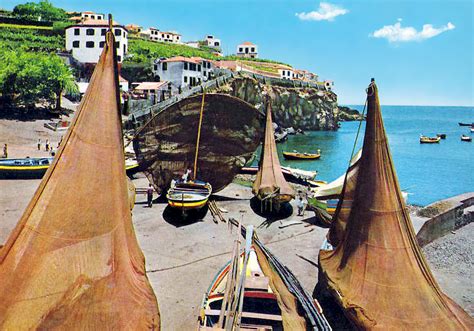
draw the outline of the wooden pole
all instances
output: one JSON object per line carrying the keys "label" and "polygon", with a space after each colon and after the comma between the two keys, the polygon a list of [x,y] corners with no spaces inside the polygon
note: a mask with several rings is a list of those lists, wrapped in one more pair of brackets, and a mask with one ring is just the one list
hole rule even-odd
{"label": "wooden pole", "polygon": [[205,90],[202,95],[202,100],[200,114],[199,120],[197,137],[196,148],[194,164],[194,168],[193,179],[196,180],[197,172],[197,165],[199,150],[200,139],[202,122],[204,108],[205,94]]}

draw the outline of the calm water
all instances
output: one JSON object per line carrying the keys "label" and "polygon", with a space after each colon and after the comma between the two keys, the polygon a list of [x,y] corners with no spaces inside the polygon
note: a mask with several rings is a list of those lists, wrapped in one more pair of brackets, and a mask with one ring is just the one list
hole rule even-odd
{"label": "calm water", "polygon": [[[410,193],[408,200],[410,204],[426,205],[438,200],[474,190],[474,142],[469,143],[460,141],[461,134],[474,135],[470,133],[469,127],[459,127],[458,122],[474,123],[474,107],[394,106],[383,106],[382,111],[384,122],[401,188]],[[281,163],[288,166],[304,169],[318,171],[318,179],[329,181],[336,179],[346,170],[358,128],[359,122],[345,122],[337,132],[310,132],[305,135],[291,136],[287,142],[278,145]],[[321,149],[322,155],[320,160],[310,161],[285,161],[280,152],[296,150],[304,152],[315,152],[317,148]],[[447,133],[447,138],[438,144],[420,144],[418,138],[422,134],[435,137],[436,133]],[[363,123],[358,141],[361,147],[365,128],[365,123]],[[361,111],[363,106],[350,106]]]}

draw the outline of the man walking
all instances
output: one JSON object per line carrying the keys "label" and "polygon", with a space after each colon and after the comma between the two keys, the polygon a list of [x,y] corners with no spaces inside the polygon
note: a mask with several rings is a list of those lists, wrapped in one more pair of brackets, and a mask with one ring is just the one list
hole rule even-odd
{"label": "man walking", "polygon": [[39,151],[41,150],[41,140],[39,137],[37,145],[38,152]]}
{"label": "man walking", "polygon": [[148,188],[147,191],[147,203],[149,208],[152,208],[153,200],[153,188],[151,183],[150,183]]}
{"label": "man walking", "polygon": [[7,144],[4,144],[3,151],[3,156],[4,158],[8,158],[8,148]]}

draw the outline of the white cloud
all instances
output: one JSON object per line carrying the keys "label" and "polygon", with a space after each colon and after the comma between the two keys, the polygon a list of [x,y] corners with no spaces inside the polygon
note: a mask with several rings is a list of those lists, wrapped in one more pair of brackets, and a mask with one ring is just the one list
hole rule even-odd
{"label": "white cloud", "polygon": [[431,24],[424,24],[422,30],[418,31],[413,27],[402,27],[401,24],[402,19],[399,18],[395,24],[385,26],[380,29],[375,31],[368,36],[378,38],[383,38],[387,39],[390,43],[397,42],[422,41],[436,36],[444,32],[455,29],[455,25],[450,22],[443,26],[436,28]]}
{"label": "white cloud", "polygon": [[296,13],[297,17],[302,20],[317,21],[327,20],[328,21],[334,21],[335,17],[347,14],[350,10],[325,2],[321,2],[317,11],[306,12]]}

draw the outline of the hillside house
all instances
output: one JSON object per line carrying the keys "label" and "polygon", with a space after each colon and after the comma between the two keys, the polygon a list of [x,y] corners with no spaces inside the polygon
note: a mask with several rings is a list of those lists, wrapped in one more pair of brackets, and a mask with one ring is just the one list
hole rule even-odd
{"label": "hillside house", "polygon": [[128,33],[138,34],[144,29],[140,26],[135,24],[129,24],[124,27],[130,32]]}
{"label": "hillside house", "polygon": [[83,21],[88,20],[104,20],[104,14],[95,13],[90,11],[84,11],[86,12],[81,12],[81,17]]}
{"label": "hillside house", "polygon": [[[73,57],[79,62],[85,64],[94,64],[98,62],[101,53],[105,44],[105,35],[109,26],[107,20],[87,20],[74,25],[70,26],[65,29],[66,39],[66,50],[71,52]],[[128,47],[128,31],[122,26],[115,22],[114,21],[113,27],[116,43],[118,63],[121,63],[126,55]]]}
{"label": "hillside house", "polygon": [[237,48],[236,55],[240,57],[247,58],[258,58],[258,46],[250,42],[243,42],[243,43],[237,46]]}
{"label": "hillside house", "polygon": [[221,40],[216,38],[212,35],[207,35],[204,40],[206,46],[220,50],[221,48]]}
{"label": "hillside house", "polygon": [[174,91],[175,90],[186,87],[199,85],[201,82],[206,81],[211,77],[214,69],[214,64],[209,60],[196,57],[187,58],[187,57],[179,56],[165,59],[159,59],[155,60],[153,68],[153,74],[158,81],[169,81]]}
{"label": "hillside house", "polygon": [[279,75],[280,73],[280,77],[281,79],[292,80],[294,79],[294,70],[290,67],[286,67],[280,67],[278,70]]}

